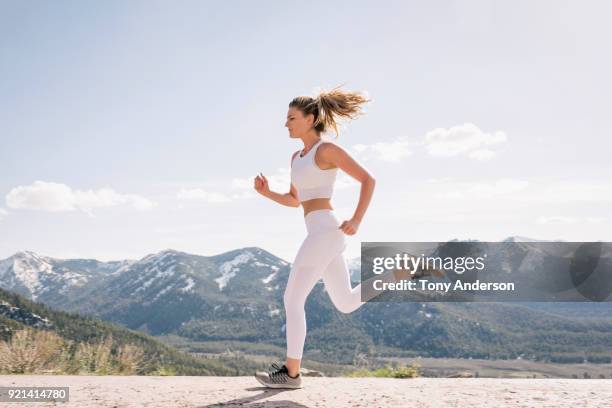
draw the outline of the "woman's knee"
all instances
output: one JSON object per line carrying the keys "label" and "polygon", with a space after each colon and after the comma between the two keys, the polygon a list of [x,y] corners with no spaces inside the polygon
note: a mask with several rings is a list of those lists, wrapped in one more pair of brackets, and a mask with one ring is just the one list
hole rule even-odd
{"label": "woman's knee", "polygon": [[283,297],[283,301],[285,310],[287,314],[294,312],[304,312],[305,300],[300,299],[302,298],[291,291],[286,290]]}

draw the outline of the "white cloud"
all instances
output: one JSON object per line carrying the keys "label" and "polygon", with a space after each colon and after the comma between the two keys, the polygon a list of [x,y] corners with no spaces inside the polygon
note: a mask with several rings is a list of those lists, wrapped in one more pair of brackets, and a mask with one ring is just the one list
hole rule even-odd
{"label": "white cloud", "polygon": [[133,194],[121,194],[107,187],[96,190],[75,190],[65,184],[41,181],[36,181],[30,185],[14,187],[6,196],[6,202],[8,207],[16,209],[26,209],[56,212],[63,211],[75,211],[79,210],[89,213],[95,208],[118,206],[129,206],[139,210],[153,208],[156,204],[144,197]]}
{"label": "white cloud", "polygon": [[428,153],[433,156],[444,157],[449,157],[463,154],[472,159],[482,161],[490,160],[497,156],[497,152],[488,147],[506,142],[507,138],[505,133],[501,131],[490,133],[485,133],[475,125],[471,123],[464,123],[463,125],[455,126],[448,129],[442,128],[437,128],[427,132],[423,141],[412,141],[405,137],[399,137],[392,141],[367,144],[356,144],[351,147],[352,153],[361,160],[365,161],[374,160],[397,163],[413,154],[413,147],[424,146]]}
{"label": "white cloud", "polygon": [[462,154],[467,154],[470,158],[478,160],[487,160],[492,158],[496,155],[492,150],[483,148],[486,146],[494,145],[506,142],[507,138],[505,133],[501,131],[497,131],[491,134],[483,132],[475,125],[471,123],[466,123],[462,125],[452,127],[448,129],[442,128],[437,128],[427,133],[425,137],[425,144],[429,154],[440,157],[447,157],[456,156]]}
{"label": "white cloud", "polygon": [[404,158],[408,157],[413,154],[409,147],[415,143],[409,141],[404,138],[398,138],[394,141],[390,142],[378,142],[370,144],[357,144],[352,146],[352,152],[362,160],[367,161],[373,159],[388,162],[398,162]]}
{"label": "white cloud", "polygon": [[[225,203],[243,199],[250,199],[259,195],[254,189],[254,182],[255,174],[251,177],[247,178],[232,178],[230,185],[231,191],[227,192],[211,191],[200,188],[183,188],[177,193],[176,198],[183,203],[188,201],[193,202]],[[268,181],[269,186],[271,190],[281,193],[288,192],[290,183],[290,174],[288,169],[284,168],[278,168],[276,173],[271,175],[264,174]],[[180,205],[181,209],[184,206]]]}
{"label": "white cloud", "polygon": [[255,197],[259,194],[246,190],[238,193],[232,193],[231,197],[233,198],[231,199],[246,199]]}
{"label": "white cloud", "polygon": [[0,209],[0,221],[2,221],[4,217],[5,217],[9,214],[8,213],[5,209],[1,208]]}
{"label": "white cloud", "polygon": [[219,203],[230,202],[231,198],[226,195],[222,193],[211,191],[207,191],[198,187],[193,189],[181,189],[177,194],[177,199],[180,201],[201,201],[213,203]]}
{"label": "white cloud", "polygon": [[[278,167],[276,173],[270,174],[263,174],[268,181],[268,184],[271,190],[283,193],[289,191],[290,185],[290,169],[282,167]],[[232,186],[237,189],[245,191],[249,191],[257,193],[254,189],[254,180],[257,175],[257,174],[247,178],[236,178],[232,179]]]}
{"label": "white cloud", "polygon": [[469,157],[474,159],[483,161],[485,160],[489,160],[495,157],[496,156],[496,152],[486,149],[478,149],[480,150],[475,150],[469,153]]}

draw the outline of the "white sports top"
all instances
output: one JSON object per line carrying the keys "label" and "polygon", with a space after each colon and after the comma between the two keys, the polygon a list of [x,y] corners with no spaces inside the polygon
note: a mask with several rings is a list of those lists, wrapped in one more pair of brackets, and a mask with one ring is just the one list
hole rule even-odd
{"label": "white sports top", "polygon": [[331,198],[333,193],[333,186],[335,181],[338,168],[324,169],[319,168],[315,161],[315,157],[317,149],[325,140],[321,139],[302,157],[297,153],[292,161],[291,172],[291,182],[297,190],[299,202],[317,198]]}

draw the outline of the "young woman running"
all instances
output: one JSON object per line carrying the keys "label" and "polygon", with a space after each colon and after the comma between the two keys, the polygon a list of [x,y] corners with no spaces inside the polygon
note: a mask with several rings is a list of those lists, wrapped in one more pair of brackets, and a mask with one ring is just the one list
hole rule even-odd
{"label": "young woman running", "polygon": [[[271,191],[265,176],[260,173],[254,180],[254,187],[257,192],[283,205],[294,207],[303,206],[307,235],[300,247],[291,268],[283,299],[286,316],[286,335],[287,347],[286,360],[283,365],[273,363],[269,372],[256,372],[255,377],[263,385],[274,388],[302,388],[300,368],[306,333],[306,320],[304,307],[307,297],[321,277],[335,307],[343,313],[350,313],[367,302],[361,301],[361,284],[352,289],[349,271],[343,253],[346,247],[345,235],[354,235],[358,230],[371,200],[375,185],[375,178],[348,154],[342,147],[328,140],[323,141],[321,134],[332,128],[338,136],[337,118],[353,118],[362,113],[361,106],[369,100],[358,93],[341,91],[337,87],[329,92],[320,93],[318,97],[298,96],[290,102],[285,125],[291,138],[300,138],[305,148],[294,153],[291,159],[291,183],[289,193],[282,194]],[[341,222],[337,217],[330,202],[338,169],[342,170],[361,183],[359,201],[352,217]],[[387,282],[394,282],[400,279],[411,279],[412,275],[400,270],[374,277]],[[364,288],[366,301],[383,292],[373,291],[371,283]]]}

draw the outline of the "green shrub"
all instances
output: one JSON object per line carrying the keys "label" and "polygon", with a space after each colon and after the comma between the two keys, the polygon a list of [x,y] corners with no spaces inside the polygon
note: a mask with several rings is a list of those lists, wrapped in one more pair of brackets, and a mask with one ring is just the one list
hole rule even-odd
{"label": "green shrub", "polygon": [[417,363],[413,363],[409,366],[402,365],[394,367],[388,365],[383,368],[379,368],[374,370],[362,369],[352,371],[347,374],[348,377],[379,377],[402,378],[412,378],[420,376],[419,367],[420,367]]}

